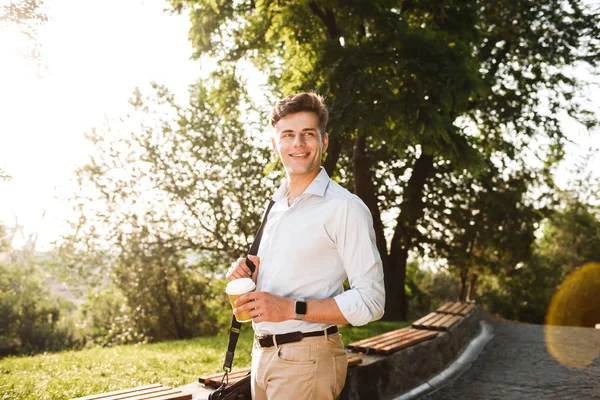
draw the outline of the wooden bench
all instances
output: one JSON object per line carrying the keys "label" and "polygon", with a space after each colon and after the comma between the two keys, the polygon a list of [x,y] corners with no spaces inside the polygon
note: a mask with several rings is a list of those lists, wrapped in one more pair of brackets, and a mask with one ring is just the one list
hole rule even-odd
{"label": "wooden bench", "polygon": [[[221,385],[223,376],[223,372],[218,373],[210,375],[199,378],[199,382],[210,388],[217,388]],[[230,372],[228,378],[228,386],[242,379],[250,372],[250,368],[245,368],[243,369],[235,370]],[[362,363],[362,361],[359,357],[348,355],[348,368]]]}
{"label": "wooden bench", "polygon": [[365,339],[349,344],[348,348],[355,352],[367,354],[373,354],[373,353],[385,355],[398,351],[436,337],[439,333],[419,329],[405,328],[389,332],[370,338]]}
{"label": "wooden bench", "polygon": [[[199,382],[204,384],[207,387],[213,388],[217,388],[221,385],[224,372],[217,373],[199,378]],[[242,379],[250,372],[250,368],[243,368],[245,369],[234,370],[229,373],[228,380],[228,386]]]}
{"label": "wooden bench", "polygon": [[95,400],[99,399],[104,400],[119,400],[123,399],[128,400],[141,400],[145,399],[160,400],[192,400],[192,394],[183,391],[179,389],[175,389],[157,384],[153,384],[139,387],[82,397],[80,397],[72,400]]}
{"label": "wooden bench", "polygon": [[414,322],[412,325],[413,328],[429,330],[446,330],[455,324],[464,317],[460,315],[447,314],[435,312],[433,312]]}
{"label": "wooden bench", "polygon": [[446,302],[443,306],[439,307],[436,311],[429,314],[414,322],[413,321],[412,327],[417,329],[438,330],[447,330],[467,315],[475,308],[475,304],[469,304],[458,302]]}
{"label": "wooden bench", "polygon": [[464,316],[468,314],[475,308],[475,304],[470,304],[458,302],[448,302],[436,310],[436,312],[440,313]]}

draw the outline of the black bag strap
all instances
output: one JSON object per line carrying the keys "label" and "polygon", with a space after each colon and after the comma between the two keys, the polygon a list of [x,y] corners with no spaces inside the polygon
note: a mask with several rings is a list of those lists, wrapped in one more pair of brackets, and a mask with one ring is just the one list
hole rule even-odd
{"label": "black bag strap", "polygon": [[[219,392],[219,397],[228,383],[228,375],[232,368],[234,355],[242,325],[233,315],[229,332],[229,337],[228,346],[223,367],[224,373],[221,384],[215,393]],[[275,203],[272,199],[268,206],[254,241],[248,254],[251,255],[257,255],[258,250],[264,229],[269,213]],[[247,257],[245,261],[251,271],[251,276],[255,272],[256,268],[255,264]]]}
{"label": "black bag strap", "polygon": [[[251,255],[257,255],[263,232],[267,219],[271,209],[275,203],[273,200],[271,200],[264,215],[263,220],[248,254]],[[251,271],[251,276],[255,271],[256,267],[252,261],[246,256],[246,263]]]}

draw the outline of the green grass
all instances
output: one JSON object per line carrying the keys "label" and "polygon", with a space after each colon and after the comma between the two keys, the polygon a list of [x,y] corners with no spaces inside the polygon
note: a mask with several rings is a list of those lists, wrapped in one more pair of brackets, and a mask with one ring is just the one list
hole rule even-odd
{"label": "green grass", "polygon": [[[8,357],[0,360],[0,399],[67,399],[154,383],[177,387],[196,381],[199,376],[220,372],[227,343],[227,337],[223,335],[214,337],[204,337],[187,340],[164,342],[152,344],[119,346],[110,348],[97,348],[25,357]],[[345,326],[341,330],[345,344],[409,325],[409,322],[395,322],[379,321],[363,327],[356,328]],[[252,340],[252,331],[249,325],[244,325],[235,355],[234,368],[250,366],[250,352]]]}

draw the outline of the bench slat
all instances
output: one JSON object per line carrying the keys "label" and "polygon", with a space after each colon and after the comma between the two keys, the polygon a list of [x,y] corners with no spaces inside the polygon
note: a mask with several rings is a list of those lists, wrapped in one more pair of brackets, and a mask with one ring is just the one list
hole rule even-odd
{"label": "bench slat", "polygon": [[179,389],[174,389],[157,384],[138,387],[87,396],[74,399],[72,400],[95,400],[99,399],[106,400],[140,400],[144,399],[163,400],[192,400],[192,395]]}
{"label": "bench slat", "polygon": [[429,314],[416,321],[412,324],[413,327],[417,327],[422,325],[426,323],[432,319],[436,318],[439,314],[433,312]]}
{"label": "bench slat", "polygon": [[117,395],[113,395],[105,398],[107,400],[124,400],[122,399],[132,400],[143,396],[148,398],[163,394],[168,391],[172,389],[171,387],[165,387],[161,386],[161,387],[129,393],[126,393]]}
{"label": "bench slat", "polygon": [[443,305],[436,310],[439,314],[440,313],[446,312],[447,309],[454,305],[454,302],[448,302]]}
{"label": "bench slat", "polygon": [[470,313],[475,307],[475,305],[473,304],[468,304],[467,306],[463,308],[460,312],[461,315],[466,315]]}
{"label": "bench slat", "polygon": [[403,343],[412,343],[412,341],[417,339],[420,337],[429,333],[429,331],[415,329],[413,334],[408,337],[404,337],[394,341],[389,341],[373,346],[372,345],[372,350],[377,352],[381,349],[391,347],[398,344]]}
{"label": "bench slat", "polygon": [[440,318],[430,325],[430,327],[437,329],[438,329],[447,321],[454,317],[454,316],[450,314],[445,314],[447,315],[444,315]]}
{"label": "bench slat", "polygon": [[362,363],[362,359],[358,357],[354,356],[348,356],[348,367],[350,367],[358,365]]}
{"label": "bench slat", "polygon": [[357,351],[365,352],[369,353],[369,350],[376,349],[376,348],[407,340],[419,334],[421,330],[416,329],[412,329],[409,331],[404,332],[396,336],[390,337],[385,338],[381,340],[375,340],[371,342],[366,343],[358,347],[357,346]]}
{"label": "bench slat", "polygon": [[[204,382],[205,386],[210,387],[218,388],[221,385],[222,381],[222,375],[218,375],[220,376],[218,378],[206,379]],[[232,377],[231,374],[228,380],[228,385],[230,385],[237,382],[241,380],[246,376],[249,371],[249,369],[248,369],[244,371],[246,373],[238,374]]]}
{"label": "bench slat", "polygon": [[426,329],[431,329],[431,327],[436,325],[435,324],[439,321],[449,315],[448,314],[444,314],[432,313],[433,315],[430,314],[427,319],[425,319],[421,322],[420,323],[421,320],[414,323],[413,322],[413,327],[417,328]]}
{"label": "bench slat", "polygon": [[416,329],[408,328],[404,328],[392,332],[390,332],[394,334],[388,334],[375,336],[361,341],[350,344],[348,348],[354,351],[363,351],[363,349],[376,345],[382,342],[390,341],[394,341],[411,334]]}
{"label": "bench slat", "polygon": [[446,330],[448,329],[456,323],[463,317],[461,316],[451,316],[453,317],[449,319],[439,326],[441,330]]}
{"label": "bench slat", "polygon": [[381,353],[379,354],[387,355],[392,353],[415,345],[438,336],[438,332],[432,331],[424,331],[423,330],[424,334],[411,338],[410,340],[383,347],[376,352]]}
{"label": "bench slat", "polygon": [[147,385],[139,387],[115,391],[104,393],[86,396],[72,399],[73,400],[91,400],[104,399],[124,394],[128,394],[145,391],[162,387],[162,385],[158,384],[150,384],[152,385]]}
{"label": "bench slat", "polygon": [[180,390],[176,389],[172,389],[161,393],[152,393],[128,398],[128,400],[143,400],[147,399],[160,400],[173,400],[178,399],[184,400],[184,399],[188,400],[192,400],[192,394],[184,393]]}
{"label": "bench slat", "polygon": [[447,309],[446,312],[449,313],[453,314],[458,312],[463,306],[463,304],[459,302],[456,302],[453,306]]}
{"label": "bench slat", "polygon": [[388,332],[372,337],[360,340],[352,343],[347,346],[350,350],[351,348],[360,346],[365,343],[367,343],[371,341],[375,338],[383,338],[390,337],[394,336],[398,334],[398,333],[410,328],[402,328],[400,329]]}
{"label": "bench slat", "polygon": [[447,303],[442,306],[435,311],[438,313],[450,314],[457,315],[466,315],[472,311],[475,307],[474,304],[455,302],[453,303]]}
{"label": "bench slat", "polygon": [[[220,385],[220,383],[224,373],[222,372],[203,377],[198,378],[200,381],[201,379],[204,384],[208,384],[212,381],[214,381],[218,380]],[[230,381],[238,377],[242,377],[243,378],[249,371],[250,373],[250,368],[245,368],[238,370],[234,370],[229,373],[229,379]]]}

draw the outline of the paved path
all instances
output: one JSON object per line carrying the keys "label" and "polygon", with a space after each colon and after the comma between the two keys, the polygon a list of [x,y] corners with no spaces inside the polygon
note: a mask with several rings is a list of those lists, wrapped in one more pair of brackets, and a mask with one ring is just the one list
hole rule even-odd
{"label": "paved path", "polygon": [[425,400],[486,399],[600,399],[600,330],[588,328],[556,327],[553,333],[555,347],[570,364],[589,365],[581,368],[560,364],[547,350],[544,326],[506,322],[488,319],[494,330],[494,336],[471,367],[457,379],[433,393],[422,397]]}

